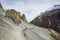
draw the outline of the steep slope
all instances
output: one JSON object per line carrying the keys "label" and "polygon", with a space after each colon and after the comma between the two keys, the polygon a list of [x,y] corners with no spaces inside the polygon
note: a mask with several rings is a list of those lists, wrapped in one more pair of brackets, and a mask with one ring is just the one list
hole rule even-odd
{"label": "steep slope", "polygon": [[0,40],[56,40],[54,38],[50,36],[51,32],[49,31],[47,30],[49,29],[41,28],[40,28],[34,25],[22,20],[21,18],[21,22],[18,26],[17,24],[13,22],[13,20],[7,17],[5,17],[5,14],[6,10],[2,9],[0,9]]}
{"label": "steep slope", "polygon": [[[24,40],[41,40],[39,39],[44,40],[53,40],[53,39],[49,34],[51,33],[47,30],[49,29],[40,28],[31,24],[27,23],[23,21],[22,22],[20,25],[15,24],[11,19],[5,17],[0,14],[0,40],[21,40],[19,39]],[[45,32],[46,32],[46,33],[45,34]],[[47,39],[47,37],[48,37],[48,38]]]}
{"label": "steep slope", "polygon": [[[40,27],[51,28],[57,31],[58,32],[60,32],[60,20],[59,22],[60,18],[60,9],[56,8],[57,9],[53,9],[49,11],[44,12],[42,15],[40,15],[30,22],[31,23]],[[54,5],[54,7],[55,7],[55,6]]]}

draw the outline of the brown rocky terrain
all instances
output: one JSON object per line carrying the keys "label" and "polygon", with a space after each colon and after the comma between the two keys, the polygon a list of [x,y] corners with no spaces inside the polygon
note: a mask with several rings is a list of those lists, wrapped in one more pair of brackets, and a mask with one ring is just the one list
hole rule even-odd
{"label": "brown rocky terrain", "polygon": [[30,22],[31,23],[40,27],[51,28],[59,32],[60,32],[60,9],[55,9],[53,10],[44,12],[42,15],[40,15]]}

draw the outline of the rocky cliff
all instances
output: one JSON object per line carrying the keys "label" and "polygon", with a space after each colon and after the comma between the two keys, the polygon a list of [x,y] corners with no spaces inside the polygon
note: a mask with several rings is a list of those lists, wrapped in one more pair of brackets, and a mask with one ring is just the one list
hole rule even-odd
{"label": "rocky cliff", "polygon": [[[48,10],[41,15],[40,15],[30,22],[31,23],[40,27],[51,28],[58,32],[60,32],[60,9],[58,8],[60,5],[59,6],[57,5],[52,6],[54,7],[52,10],[48,11]],[[54,10],[54,8],[55,8],[55,9]]]}

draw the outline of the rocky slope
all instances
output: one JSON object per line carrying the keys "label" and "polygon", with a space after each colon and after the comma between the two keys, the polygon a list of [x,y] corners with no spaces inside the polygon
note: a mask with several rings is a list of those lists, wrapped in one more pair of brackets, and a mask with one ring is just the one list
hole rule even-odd
{"label": "rocky slope", "polygon": [[7,17],[5,17],[5,13],[7,11],[1,8],[0,9],[0,40],[56,40],[54,38],[50,36],[51,33],[52,32],[48,31],[48,29],[42,28],[40,28],[34,25],[22,20],[21,18],[21,24],[20,22],[18,26],[17,24],[13,22],[13,20]]}
{"label": "rocky slope", "polygon": [[60,5],[54,5],[51,11],[50,9],[48,12],[48,10],[42,14],[36,17],[35,19],[30,22],[31,23],[40,27],[51,28],[57,31],[58,32],[60,32]]}

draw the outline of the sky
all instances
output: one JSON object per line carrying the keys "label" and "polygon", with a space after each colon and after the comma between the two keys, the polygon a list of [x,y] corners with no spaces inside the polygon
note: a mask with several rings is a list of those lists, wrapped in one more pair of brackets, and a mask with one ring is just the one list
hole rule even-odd
{"label": "sky", "polygon": [[0,2],[5,10],[10,9],[14,9],[18,11],[19,12],[21,12],[21,14],[25,14],[27,18],[28,21],[31,21],[32,20],[37,16],[41,14],[41,12],[44,12],[54,5],[60,4],[60,0],[0,0]]}

